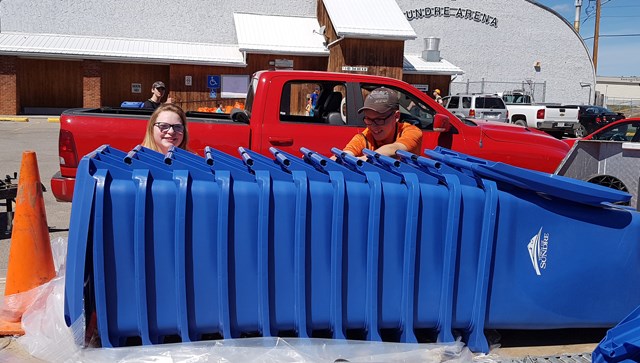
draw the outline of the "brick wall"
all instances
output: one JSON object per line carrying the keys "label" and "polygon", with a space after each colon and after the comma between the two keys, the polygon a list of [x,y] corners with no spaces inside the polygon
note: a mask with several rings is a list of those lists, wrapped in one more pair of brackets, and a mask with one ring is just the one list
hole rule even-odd
{"label": "brick wall", "polygon": [[102,64],[100,61],[90,60],[83,60],[83,107],[88,108],[96,108],[101,107],[101,82]]}
{"label": "brick wall", "polygon": [[20,108],[18,92],[17,91],[17,57],[9,56],[0,56],[0,114],[5,115],[17,115]]}

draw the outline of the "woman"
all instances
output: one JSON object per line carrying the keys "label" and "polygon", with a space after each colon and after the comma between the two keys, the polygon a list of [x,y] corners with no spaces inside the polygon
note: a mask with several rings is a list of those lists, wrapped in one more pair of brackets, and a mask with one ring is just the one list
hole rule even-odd
{"label": "woman", "polygon": [[147,127],[146,133],[141,146],[166,154],[171,146],[175,146],[183,149],[187,149],[188,139],[188,132],[185,112],[178,106],[174,104],[165,104],[160,105],[154,112],[150,118]]}

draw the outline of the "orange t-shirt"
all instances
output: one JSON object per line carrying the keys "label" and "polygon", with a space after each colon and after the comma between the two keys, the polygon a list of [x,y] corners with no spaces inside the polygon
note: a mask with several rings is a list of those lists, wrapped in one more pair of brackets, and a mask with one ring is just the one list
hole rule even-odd
{"label": "orange t-shirt", "polygon": [[[396,130],[394,140],[392,143],[399,142],[403,144],[407,147],[407,151],[415,154],[420,155],[420,151],[422,142],[422,131],[417,127],[410,124],[398,122],[396,125]],[[356,157],[363,156],[363,149],[366,148],[376,151],[375,150],[384,145],[379,145],[373,137],[368,127],[362,133],[356,134],[346,146],[343,150],[352,152]]]}

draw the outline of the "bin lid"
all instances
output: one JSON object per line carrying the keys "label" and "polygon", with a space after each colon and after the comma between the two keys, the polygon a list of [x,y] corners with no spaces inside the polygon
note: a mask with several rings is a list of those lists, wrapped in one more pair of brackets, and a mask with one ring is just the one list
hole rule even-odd
{"label": "bin lid", "polygon": [[[463,154],[451,152],[447,149],[446,154],[440,153],[442,161],[454,166],[471,170],[481,177],[510,184],[524,189],[542,193],[557,198],[574,201],[578,203],[596,206],[610,205],[612,203],[628,202],[631,198],[631,194],[610,188],[563,176],[545,173],[513,166],[499,162],[494,162],[467,156]],[[439,151],[431,152],[425,151],[428,155],[434,155]]]}

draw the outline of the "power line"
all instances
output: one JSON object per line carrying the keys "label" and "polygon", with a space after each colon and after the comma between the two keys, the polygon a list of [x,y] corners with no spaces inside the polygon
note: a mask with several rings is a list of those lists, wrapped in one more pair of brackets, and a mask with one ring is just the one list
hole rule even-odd
{"label": "power line", "polygon": [[[591,3],[596,1],[594,0],[589,0],[589,3],[585,9],[585,15],[586,15],[582,23],[583,24],[588,20],[592,18],[595,14],[595,9],[592,5]],[[607,0],[603,2],[602,2],[600,6],[601,6],[601,10],[604,5],[607,4],[613,0]],[[609,8],[611,7],[606,7]]]}
{"label": "power line", "polygon": [[[636,34],[615,34],[603,35],[599,35],[599,37],[633,37],[640,36],[640,33]],[[583,38],[583,40],[587,40],[595,38],[592,35],[591,37]]]}

